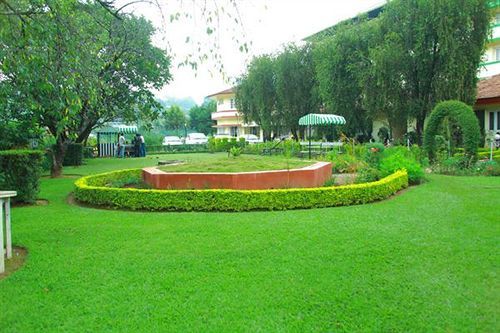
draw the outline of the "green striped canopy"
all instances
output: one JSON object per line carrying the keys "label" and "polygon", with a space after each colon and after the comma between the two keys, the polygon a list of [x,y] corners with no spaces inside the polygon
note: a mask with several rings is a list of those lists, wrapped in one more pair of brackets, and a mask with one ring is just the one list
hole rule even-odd
{"label": "green striped canopy", "polygon": [[96,130],[97,132],[106,133],[116,133],[133,134],[138,132],[138,129],[136,125],[126,125],[122,124],[118,125],[113,124],[113,125],[105,127],[101,127]]}
{"label": "green striped canopy", "polygon": [[299,119],[299,125],[329,125],[327,124],[342,125],[346,123],[346,122],[344,117],[332,114],[309,114],[304,116]]}

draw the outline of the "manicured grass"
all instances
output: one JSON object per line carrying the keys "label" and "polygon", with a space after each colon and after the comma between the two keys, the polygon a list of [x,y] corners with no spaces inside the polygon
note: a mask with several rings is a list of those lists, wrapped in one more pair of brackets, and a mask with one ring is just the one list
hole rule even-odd
{"label": "manicured grass", "polygon": [[[343,331],[392,332],[498,332],[499,284],[500,178],[431,176],[428,183],[412,188],[389,200],[374,204],[326,209],[278,212],[228,213],[146,213],[91,209],[69,205],[66,201],[74,179],[43,179],[41,197],[51,200],[47,206],[13,208],[13,236],[15,244],[27,247],[29,254],[24,267],[0,282],[0,332],[101,332],[106,331],[271,332]],[[94,160],[85,166],[65,172],[84,174],[149,165],[154,159],[131,160]]]}
{"label": "manicured grass", "polygon": [[170,172],[243,172],[254,171],[273,170],[292,169],[301,168],[312,164],[314,162],[295,159],[287,159],[283,157],[271,156],[247,155],[242,155],[235,157],[228,157],[227,153],[220,153],[216,154],[207,154],[205,158],[201,159],[195,155],[188,156],[184,159],[185,163],[177,165],[164,166],[159,169]]}

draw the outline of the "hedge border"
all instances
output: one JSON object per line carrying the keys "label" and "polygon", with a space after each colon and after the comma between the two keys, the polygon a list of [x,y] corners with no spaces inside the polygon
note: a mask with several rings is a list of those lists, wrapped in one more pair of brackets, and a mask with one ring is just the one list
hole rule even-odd
{"label": "hedge border", "polygon": [[401,170],[378,181],[369,183],[330,187],[259,190],[225,190],[221,189],[193,190],[166,190],[123,188],[113,188],[104,186],[115,180],[140,176],[141,169],[129,169],[83,177],[76,181],[74,195],[77,201],[92,205],[135,210],[158,211],[210,211],[229,212],[263,210],[279,210],[302,209],[343,206],[368,203],[385,199],[408,186],[408,175],[406,170]]}
{"label": "hedge border", "polygon": [[39,192],[39,181],[41,176],[43,159],[45,152],[38,150],[24,150],[10,150],[0,151],[0,190],[8,190],[17,191],[17,196],[12,199],[13,202],[35,203]]}

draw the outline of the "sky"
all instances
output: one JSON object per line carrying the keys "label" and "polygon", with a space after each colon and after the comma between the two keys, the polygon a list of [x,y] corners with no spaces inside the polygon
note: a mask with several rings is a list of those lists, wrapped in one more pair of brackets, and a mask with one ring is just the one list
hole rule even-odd
{"label": "sky", "polygon": [[[172,58],[172,81],[160,91],[155,91],[156,96],[164,99],[169,97],[182,98],[190,97],[200,104],[206,96],[231,87],[234,79],[244,73],[247,65],[252,57],[268,53],[276,53],[288,42],[299,42],[304,38],[346,19],[386,2],[382,0],[190,0],[156,0],[156,5],[141,3],[130,6],[127,10],[146,17],[159,29],[153,43],[165,50]],[[216,60],[209,59],[202,63],[194,70],[189,66],[177,67],[190,53],[193,59],[203,53],[219,55]],[[212,25],[216,28],[214,33],[207,35],[205,19],[212,17]],[[219,10],[219,15],[203,15],[202,10]],[[240,52],[239,47],[246,42],[249,46],[248,52]],[[170,15],[180,13],[179,19],[171,22]],[[218,64],[224,64],[223,76],[217,69]],[[237,7],[232,6],[231,1],[236,1]],[[201,46],[201,53],[197,50]],[[185,18],[183,14],[190,15]]]}

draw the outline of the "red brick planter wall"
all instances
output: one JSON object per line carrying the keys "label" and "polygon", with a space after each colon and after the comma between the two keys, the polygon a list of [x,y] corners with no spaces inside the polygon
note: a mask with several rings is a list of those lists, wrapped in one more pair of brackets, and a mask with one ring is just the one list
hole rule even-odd
{"label": "red brick planter wall", "polygon": [[312,165],[299,169],[248,172],[234,173],[170,173],[159,170],[155,167],[142,169],[142,174],[143,180],[156,189],[243,189],[248,190],[282,188],[297,188],[320,187],[332,176],[332,165],[328,162],[318,162]]}

